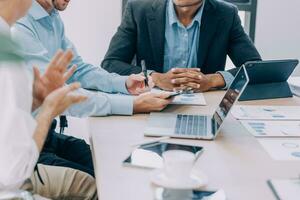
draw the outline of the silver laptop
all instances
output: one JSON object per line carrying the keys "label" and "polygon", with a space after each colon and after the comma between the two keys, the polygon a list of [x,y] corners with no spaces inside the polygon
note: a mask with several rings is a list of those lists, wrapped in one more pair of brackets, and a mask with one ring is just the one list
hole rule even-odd
{"label": "silver laptop", "polygon": [[179,114],[165,113],[151,113],[148,121],[148,125],[144,133],[147,136],[167,136],[179,138],[186,138],[201,139],[212,140],[216,138],[223,122],[227,115],[229,114],[230,110],[243,92],[247,85],[249,80],[245,67],[241,67],[227,91],[221,102],[212,116],[198,115]]}

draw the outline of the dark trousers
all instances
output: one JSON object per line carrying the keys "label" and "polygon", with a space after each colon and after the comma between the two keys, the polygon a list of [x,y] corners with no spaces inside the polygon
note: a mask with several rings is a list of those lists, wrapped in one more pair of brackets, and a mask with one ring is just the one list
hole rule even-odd
{"label": "dark trousers", "polygon": [[55,128],[56,127],[52,126],[48,134],[47,140],[46,140],[42,151],[39,158],[38,163],[56,166],[67,167],[79,170],[87,173],[94,177],[94,171],[91,151],[89,145],[83,140],[73,137],[62,134],[55,133]]}

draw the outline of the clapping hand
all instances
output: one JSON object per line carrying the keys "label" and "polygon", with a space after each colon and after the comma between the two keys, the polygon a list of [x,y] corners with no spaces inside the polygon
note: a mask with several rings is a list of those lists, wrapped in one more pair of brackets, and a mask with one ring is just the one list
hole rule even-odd
{"label": "clapping hand", "polygon": [[65,52],[59,50],[52,60],[49,64],[44,74],[42,76],[40,73],[39,69],[36,67],[33,68],[34,73],[33,96],[34,97],[33,108],[36,108],[42,104],[44,100],[50,93],[59,88],[63,86],[76,70],[76,66],[73,66],[71,69],[67,70],[68,67],[73,57],[73,53],[69,50]]}

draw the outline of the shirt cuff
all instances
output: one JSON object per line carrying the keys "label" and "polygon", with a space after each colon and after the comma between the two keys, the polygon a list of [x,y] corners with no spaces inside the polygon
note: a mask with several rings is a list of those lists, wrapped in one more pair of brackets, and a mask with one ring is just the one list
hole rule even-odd
{"label": "shirt cuff", "polygon": [[221,88],[223,89],[226,89],[230,86],[234,79],[234,77],[230,72],[226,71],[218,71],[217,73],[221,74],[225,82],[225,87]]}
{"label": "shirt cuff", "polygon": [[125,94],[129,94],[129,93],[126,86],[126,82],[128,78],[128,76],[117,76],[112,79],[112,84],[113,92],[116,92]]}
{"label": "shirt cuff", "polygon": [[90,91],[80,88],[75,92],[88,97],[88,99],[81,103],[73,105],[64,112],[64,115],[83,118],[82,117],[96,116],[119,115],[132,115],[133,111],[133,97],[128,95],[117,94],[113,94],[105,93],[97,91]]}
{"label": "shirt cuff", "polygon": [[133,109],[134,97],[129,95],[116,94],[114,95],[108,95],[109,101],[111,105],[111,114],[116,115],[133,115]]}

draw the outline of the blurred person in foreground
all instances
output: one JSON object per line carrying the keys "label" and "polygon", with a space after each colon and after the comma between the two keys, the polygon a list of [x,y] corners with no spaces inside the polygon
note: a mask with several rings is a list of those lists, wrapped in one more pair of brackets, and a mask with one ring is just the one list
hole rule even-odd
{"label": "blurred person in foreground", "polygon": [[94,178],[88,174],[80,171],[69,168],[43,165],[36,165],[40,153],[47,137],[48,131],[53,119],[71,105],[82,102],[87,99],[85,96],[74,93],[80,86],[79,82],[64,86],[66,82],[75,71],[75,67],[70,68],[67,72],[67,68],[74,54],[70,51],[64,52],[60,51],[56,54],[42,75],[38,69],[34,67],[34,77],[27,71],[24,63],[23,56],[19,53],[20,47],[11,39],[10,28],[20,17],[24,16],[31,5],[31,0],[0,0],[0,39],[1,43],[0,50],[0,105],[1,109],[0,122],[0,191],[13,191],[19,189],[28,189],[32,192],[49,198],[58,199],[62,198],[67,199],[75,198],[78,199],[97,199],[95,182]]}

